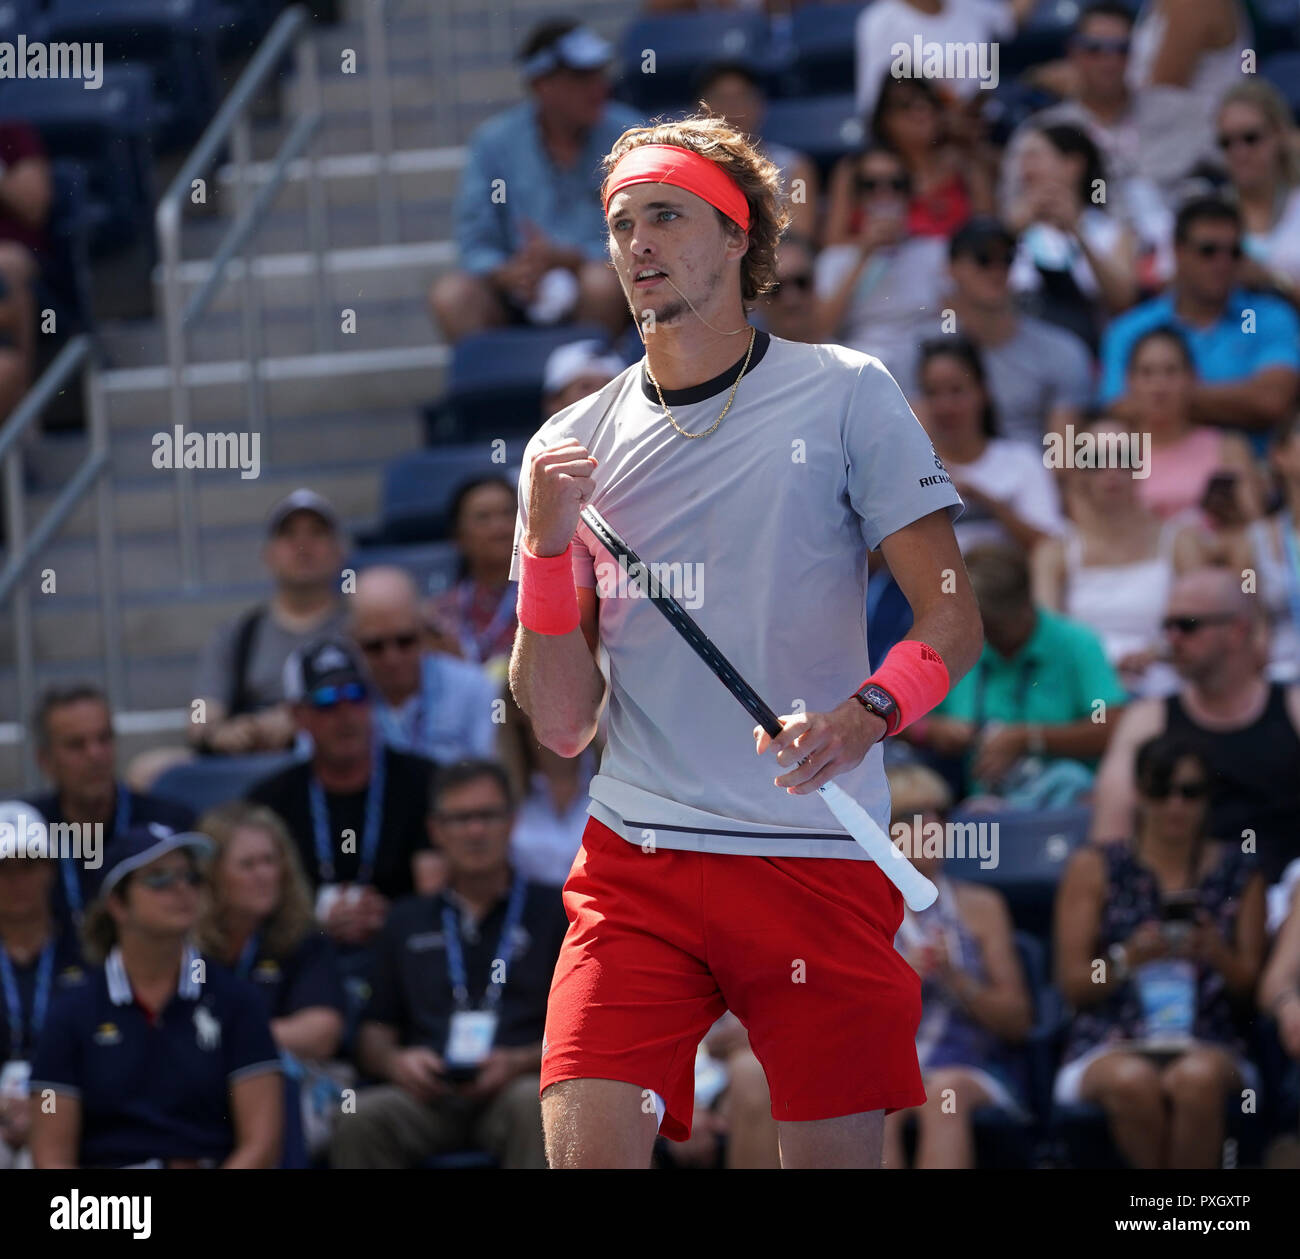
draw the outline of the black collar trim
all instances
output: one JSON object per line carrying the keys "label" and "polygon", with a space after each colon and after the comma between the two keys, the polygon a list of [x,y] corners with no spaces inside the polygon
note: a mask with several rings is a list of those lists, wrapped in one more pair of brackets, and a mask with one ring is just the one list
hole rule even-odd
{"label": "black collar trim", "polygon": [[[743,353],[732,365],[717,376],[698,385],[676,390],[663,389],[664,401],[669,405],[687,405],[704,401],[730,390],[738,378],[746,359]],[[747,373],[752,372],[765,355],[771,339],[766,331],[756,330]],[[646,398],[657,405],[659,398],[653,383],[649,379],[647,364],[643,361],[640,374],[641,389]]]}

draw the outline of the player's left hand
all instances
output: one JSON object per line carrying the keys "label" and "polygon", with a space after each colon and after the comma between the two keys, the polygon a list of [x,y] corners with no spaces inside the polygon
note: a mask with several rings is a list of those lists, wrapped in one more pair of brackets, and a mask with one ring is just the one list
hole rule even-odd
{"label": "player's left hand", "polygon": [[761,727],[755,726],[756,753],[761,756],[772,746],[777,764],[789,771],[774,779],[774,785],[784,788],[791,794],[809,794],[836,776],[857,766],[875,742],[884,736],[886,727],[883,719],[867,711],[858,700],[851,698],[830,711],[779,715],[784,730],[773,739]]}

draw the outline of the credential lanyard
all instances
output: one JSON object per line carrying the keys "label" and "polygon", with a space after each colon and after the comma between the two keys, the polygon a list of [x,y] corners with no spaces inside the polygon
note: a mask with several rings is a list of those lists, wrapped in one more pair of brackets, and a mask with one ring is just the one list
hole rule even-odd
{"label": "credential lanyard", "polygon": [[[15,971],[6,949],[0,946],[0,982],[3,986],[9,1026],[12,1058],[20,1058],[23,1040],[23,1016]],[[38,1038],[46,1016],[52,984],[55,944],[51,938],[42,951],[37,971],[31,1023],[33,1041]]]}
{"label": "credential lanyard", "polygon": [[[382,822],[385,779],[384,742],[376,736],[372,743],[372,763],[367,792],[364,828],[357,879],[358,883],[365,884],[371,881],[380,840]],[[323,789],[318,779],[313,775],[309,783],[309,797],[314,835],[314,844],[320,878],[323,883],[335,882],[335,869],[330,840],[328,812]]]}
{"label": "credential lanyard", "polygon": [[[461,945],[459,916],[449,904],[444,904],[442,914],[448,973],[452,986],[457,1010],[469,1009],[468,979]],[[522,918],[526,887],[523,878],[515,877],[506,914],[495,956],[503,965],[507,974],[514,949],[516,930]],[[482,1008],[491,1008],[500,1003],[505,984],[488,981]]]}
{"label": "credential lanyard", "polygon": [[256,958],[260,948],[260,933],[254,932],[247,941],[236,964],[235,970],[240,977],[247,978],[251,972],[253,963]]}

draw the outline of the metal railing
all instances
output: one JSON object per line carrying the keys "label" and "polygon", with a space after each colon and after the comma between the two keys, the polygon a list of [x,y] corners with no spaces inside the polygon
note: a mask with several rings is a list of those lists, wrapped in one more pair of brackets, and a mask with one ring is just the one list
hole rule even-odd
{"label": "metal railing", "polygon": [[[104,652],[105,688],[113,710],[121,707],[125,694],[120,634],[117,557],[114,545],[115,530],[111,482],[107,411],[92,339],[84,334],[70,340],[8,418],[0,432],[0,460],[3,464],[8,560],[0,574],[0,606],[12,598],[15,659],[15,681],[20,721],[34,708],[36,671],[32,595],[28,574],[34,562],[80,504],[84,495],[93,487],[96,491],[97,574],[100,624]],[[39,522],[29,533],[26,524],[27,493],[24,475],[24,452],[28,433],[48,404],[81,369],[89,443],[86,457]],[[28,788],[38,782],[32,740],[22,740],[23,781]]]}
{"label": "metal railing", "polygon": [[[172,424],[187,428],[192,415],[188,371],[188,333],[205,312],[226,279],[231,261],[238,255],[242,261],[241,312],[247,391],[247,424],[250,432],[262,431],[269,421],[263,389],[261,339],[263,294],[256,275],[255,234],[285,180],[290,163],[307,154],[307,240],[314,259],[314,336],[318,353],[328,350],[324,271],[326,213],[317,159],[308,152],[323,119],[317,51],[307,10],[300,4],[284,12],[276,21],[159,202],[154,214],[162,281],[162,300]],[[192,196],[196,181],[207,177],[228,139],[237,174],[235,181],[236,216],[213,257],[211,274],[188,302],[184,301],[181,251],[182,207]],[[305,111],[279,148],[263,185],[252,194],[247,176],[252,162],[251,106],[296,41],[295,55]],[[202,581],[193,475],[178,459],[174,481],[182,583],[194,590]]]}

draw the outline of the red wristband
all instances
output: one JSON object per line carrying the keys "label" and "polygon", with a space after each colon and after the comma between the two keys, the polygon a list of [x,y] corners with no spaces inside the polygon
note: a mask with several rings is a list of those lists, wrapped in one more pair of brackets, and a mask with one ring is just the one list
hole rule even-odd
{"label": "red wristband", "polygon": [[896,734],[931,711],[944,699],[950,688],[950,678],[946,665],[938,652],[927,644],[914,640],[902,640],[891,649],[880,666],[862,685],[874,684],[888,692],[898,706],[898,717],[889,733]]}
{"label": "red wristband", "polygon": [[518,623],[533,632],[550,635],[563,635],[579,627],[581,619],[572,567],[572,543],[560,555],[540,557],[532,553],[521,540],[520,548],[521,562],[517,604]]}

